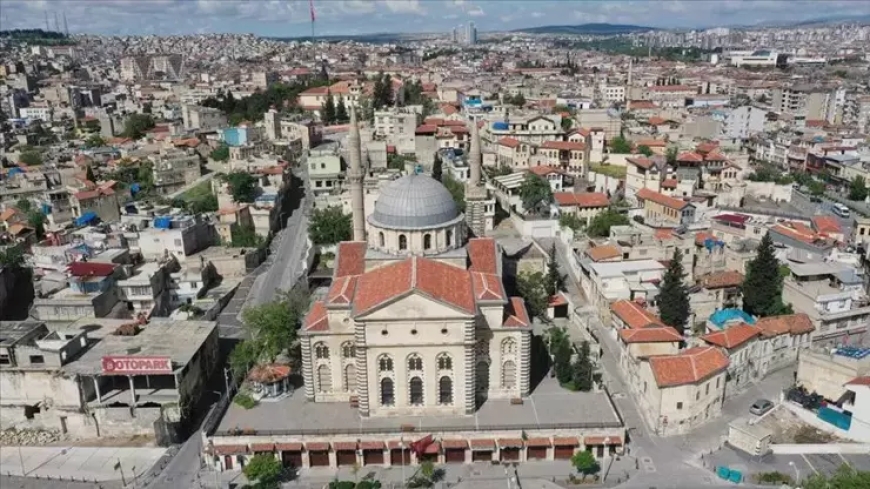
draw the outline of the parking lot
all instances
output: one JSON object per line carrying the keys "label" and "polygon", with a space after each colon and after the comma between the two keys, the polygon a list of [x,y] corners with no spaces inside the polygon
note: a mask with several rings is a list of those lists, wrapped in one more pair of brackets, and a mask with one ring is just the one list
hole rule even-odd
{"label": "parking lot", "polygon": [[98,447],[0,447],[0,473],[15,476],[25,475],[29,477],[54,478],[94,481],[104,481],[121,479],[121,471],[127,479],[147,471],[157,462],[167,449],[162,448]]}
{"label": "parking lot", "polygon": [[848,464],[858,470],[870,471],[870,453],[862,454],[827,454],[769,455],[760,460],[754,459],[745,453],[726,446],[710,455],[704,457],[705,465],[709,468],[723,466],[742,471],[748,480],[755,473],[776,471],[794,477],[804,478],[816,474],[831,474],[844,464]]}

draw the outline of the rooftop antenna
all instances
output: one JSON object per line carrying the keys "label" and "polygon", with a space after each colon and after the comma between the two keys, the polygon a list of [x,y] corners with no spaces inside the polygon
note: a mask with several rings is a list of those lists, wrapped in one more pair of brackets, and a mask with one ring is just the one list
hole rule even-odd
{"label": "rooftop antenna", "polygon": [[44,10],[45,24],[45,28],[46,32],[49,32],[50,30],[48,14],[47,9],[45,12]]}
{"label": "rooftop antenna", "polygon": [[63,20],[64,32],[67,37],[69,36],[69,32],[66,14],[65,15],[65,10],[63,13]]}
{"label": "rooftop antenna", "polygon": [[56,11],[54,13],[54,20],[55,32],[61,32],[60,29],[58,18]]}
{"label": "rooftop antenna", "polygon": [[313,0],[309,0],[310,17],[311,25],[311,36],[312,42],[314,42],[315,32],[315,23],[316,17],[314,5]]}

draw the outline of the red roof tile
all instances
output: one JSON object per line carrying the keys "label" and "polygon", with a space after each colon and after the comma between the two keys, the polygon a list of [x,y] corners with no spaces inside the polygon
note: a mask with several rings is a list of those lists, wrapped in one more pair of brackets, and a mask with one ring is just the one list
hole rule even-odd
{"label": "red roof tile", "polygon": [[413,283],[414,259],[408,259],[395,263],[386,265],[370,270],[362,275],[357,284],[357,290],[354,302],[354,309],[358,314],[367,311],[412,289]]}
{"label": "red roof tile", "polygon": [[815,328],[807,314],[803,313],[789,315],[771,316],[758,319],[755,325],[762,330],[762,334],[766,337],[776,336],[788,333],[794,335],[806,334],[812,332]]}
{"label": "red roof tile", "polygon": [[465,440],[442,440],[442,446],[446,449],[464,449],[468,448],[468,442]]}
{"label": "red roof tile", "polygon": [[634,301],[624,300],[620,300],[611,304],[610,310],[630,328],[635,329],[651,327],[666,327],[666,325],[656,316]]}
{"label": "red roof tile", "polygon": [[619,446],[623,444],[622,437],[618,436],[588,436],[584,437],[584,445],[594,445],[592,446],[598,445]]}
{"label": "red roof tile", "polygon": [[637,198],[651,201],[672,209],[681,210],[690,204],[688,202],[665,195],[651,190],[647,188],[643,188],[636,193]]}
{"label": "red roof tile", "polygon": [[469,271],[471,271],[494,274],[498,274],[498,266],[499,252],[495,240],[491,238],[473,238],[468,241],[467,247],[467,251],[470,261]]}
{"label": "red roof tile", "polygon": [[347,305],[351,304],[356,287],[358,276],[354,275],[337,278],[332,284],[329,289],[326,302],[329,304],[343,304]]}
{"label": "red roof tile", "polygon": [[819,233],[836,234],[841,234],[843,231],[839,221],[834,216],[814,216],[811,221],[814,229]]}
{"label": "red roof tile", "polygon": [[652,168],[654,165],[654,161],[646,157],[629,157],[625,159],[629,163],[641,168],[648,169]]}
{"label": "red roof tile", "polygon": [[586,250],[586,254],[594,261],[598,262],[599,261],[608,260],[622,257],[622,252],[616,245],[608,244],[606,245],[596,246]]}
{"label": "red roof tile", "polygon": [[357,448],[357,442],[352,441],[350,442],[333,442],[333,449],[337,451],[355,451]]}
{"label": "red roof tile", "polygon": [[580,142],[564,141],[545,141],[540,147],[544,149],[552,149],[568,151],[583,151],[586,147],[584,143]]}
{"label": "red roof tile", "polygon": [[329,442],[309,442],[305,444],[305,446],[307,451],[328,451],[329,447]]}
{"label": "red roof tile", "polygon": [[328,318],[328,313],[324,301],[317,301],[313,303],[311,308],[306,316],[303,326],[306,331],[328,331],[329,327]]}
{"label": "red roof tile", "polygon": [[276,449],[279,451],[302,451],[303,445],[302,443],[286,442],[284,443],[276,443]]}
{"label": "red roof tile", "polygon": [[336,262],[334,278],[344,277],[350,275],[359,275],[363,273],[365,269],[365,256],[367,245],[365,242],[356,242],[348,241],[339,243],[336,254]]}
{"label": "red roof tile", "polygon": [[382,441],[364,441],[360,443],[360,449],[365,450],[383,450],[386,444]]}
{"label": "red roof tile", "polygon": [[661,184],[662,188],[672,189],[676,189],[676,188],[678,184],[678,180],[674,178],[668,178],[670,179],[665,179]]}
{"label": "red roof tile", "polygon": [[116,268],[115,264],[100,263],[92,262],[73,262],[68,265],[68,270],[71,275],[75,277],[90,277],[94,276],[103,277],[111,276],[114,272]]}
{"label": "red roof tile", "polygon": [[474,439],[469,442],[472,449],[495,449],[495,440],[491,439]]}
{"label": "red roof tile", "polygon": [[559,169],[542,165],[538,165],[528,169],[529,172],[539,176],[543,176],[548,175],[553,173],[557,173],[562,174],[563,172]]}
{"label": "red roof tile", "polygon": [[248,447],[245,445],[214,445],[214,453],[217,455],[240,455],[248,453]]}
{"label": "red roof tile", "polygon": [[744,275],[734,270],[726,270],[705,275],[701,278],[701,282],[704,287],[710,289],[715,289],[729,287],[736,287],[742,285],[744,279]]}
{"label": "red roof tile", "polygon": [[680,153],[677,157],[677,161],[701,162],[705,159],[697,153],[693,152],[686,152]]}
{"label": "red roof tile", "polygon": [[470,272],[474,289],[476,299],[479,301],[500,301],[505,300],[506,296],[499,276],[494,274],[486,274],[479,272]]}
{"label": "red roof tile", "polygon": [[554,437],[552,442],[553,446],[562,446],[560,447],[569,446],[579,446],[579,437]]}
{"label": "red roof tile", "polygon": [[424,124],[416,128],[415,134],[421,135],[434,134],[437,132],[437,126]]}
{"label": "red roof tile", "polygon": [[469,272],[448,264],[437,261],[417,258],[415,275],[416,283],[416,289],[422,291],[435,299],[452,305],[470,313],[475,313],[475,304],[473,287]]}
{"label": "red roof tile", "polygon": [[633,100],[628,102],[628,109],[637,109],[641,110],[648,109],[654,109],[658,107],[654,102],[647,100]]}
{"label": "red roof tile", "polygon": [[275,447],[275,443],[251,443],[251,450],[256,453],[257,452],[270,452],[274,451]]}
{"label": "red roof tile", "polygon": [[851,380],[844,385],[859,385],[870,386],[870,376],[864,376],[860,377],[857,377]]}
{"label": "red roof tile", "polygon": [[547,447],[551,446],[551,442],[549,438],[528,438],[525,443],[527,447]]}
{"label": "red roof tile", "polygon": [[606,194],[597,192],[589,193],[557,192],[552,195],[559,206],[576,206],[582,208],[589,208],[608,207],[610,202]]}
{"label": "red roof tile", "polygon": [[648,343],[671,342],[679,342],[684,339],[673,327],[649,327],[637,329],[621,329],[618,333],[623,342],[628,343]]}
{"label": "red roof tile", "polygon": [[521,142],[516,139],[508,137],[504,137],[499,140],[497,144],[511,148],[515,148],[519,146]]}
{"label": "red roof tile", "polygon": [[522,438],[502,438],[498,440],[498,444],[500,448],[520,448],[523,446],[523,442]]}
{"label": "red roof tile", "polygon": [[729,358],[720,348],[708,346],[687,349],[676,355],[651,356],[648,361],[654,375],[658,387],[671,387],[699,382],[723,371],[729,366]]}
{"label": "red roof tile", "polygon": [[701,336],[701,339],[713,345],[729,349],[735,348],[762,334],[762,330],[755,326],[749,325],[745,323],[740,323],[719,331],[709,333]]}
{"label": "red roof tile", "polygon": [[518,297],[510,297],[509,301],[505,308],[505,317],[503,326],[507,328],[518,328],[529,327],[531,323],[525,304],[522,298]]}

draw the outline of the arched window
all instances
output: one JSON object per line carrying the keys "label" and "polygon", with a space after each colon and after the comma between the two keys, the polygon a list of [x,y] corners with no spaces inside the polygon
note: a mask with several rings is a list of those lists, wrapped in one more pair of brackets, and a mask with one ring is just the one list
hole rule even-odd
{"label": "arched window", "polygon": [[393,371],[393,362],[392,358],[386,355],[379,356],[378,364],[378,368],[380,372],[389,372]]}
{"label": "arched window", "polygon": [[400,234],[398,238],[399,248],[399,250],[406,250],[407,248],[407,238],[404,234]]}
{"label": "arched window", "polygon": [[414,406],[418,406],[423,405],[423,380],[419,377],[413,377],[410,381],[409,386],[410,404]]}
{"label": "arched window", "polygon": [[316,377],[317,383],[317,392],[323,393],[332,391],[331,376],[330,369],[328,365],[320,365],[317,369],[317,373]]}
{"label": "arched window", "polygon": [[516,364],[512,361],[506,361],[502,366],[502,389],[514,389],[516,386]]}
{"label": "arched window", "polygon": [[475,374],[476,378],[476,385],[478,393],[486,393],[489,389],[489,378],[490,374],[488,362],[481,361],[476,364],[476,370]]}
{"label": "arched window", "polygon": [[446,233],[446,245],[450,246],[454,243],[452,243],[453,239],[453,233],[451,230],[447,230]]}
{"label": "arched window", "polygon": [[439,381],[439,392],[438,403],[441,405],[451,405],[453,402],[452,379],[447,376],[442,376]]}
{"label": "arched window", "polygon": [[342,344],[342,357],[346,359],[351,359],[355,357],[355,345],[349,341]]}
{"label": "arched window", "polygon": [[350,392],[355,391],[356,387],[356,378],[355,367],[353,364],[349,364],[344,368],[343,375],[343,387],[346,392]]}
{"label": "arched window", "polygon": [[383,232],[379,232],[379,246],[384,247],[385,245],[385,237]]}
{"label": "arched window", "polygon": [[382,379],[380,384],[381,392],[381,406],[392,406],[395,404],[394,385],[392,379],[388,378]]}
{"label": "arched window", "polygon": [[479,357],[485,357],[489,355],[489,343],[487,339],[479,339],[475,345],[475,354]]}
{"label": "arched window", "polygon": [[514,355],[516,352],[517,345],[516,341],[512,338],[507,338],[502,341],[501,346],[501,353],[504,357],[504,355]]}
{"label": "arched window", "polygon": [[432,245],[432,238],[431,234],[428,233],[424,235],[424,240],[423,247],[424,245],[424,250],[427,250],[431,249]]}
{"label": "arched window", "polygon": [[408,357],[407,366],[408,364],[408,370],[413,371],[419,371],[423,369],[423,363],[421,358],[417,354],[413,354]]}
{"label": "arched window", "polygon": [[329,348],[323,343],[319,343],[314,346],[315,356],[316,359],[329,359]]}
{"label": "arched window", "polygon": [[437,357],[437,364],[438,370],[452,370],[452,359],[449,354],[443,353]]}

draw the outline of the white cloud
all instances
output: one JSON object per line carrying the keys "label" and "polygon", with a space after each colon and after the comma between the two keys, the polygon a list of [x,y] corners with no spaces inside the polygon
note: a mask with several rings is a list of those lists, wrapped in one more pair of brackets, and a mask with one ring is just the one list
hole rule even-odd
{"label": "white cloud", "polygon": [[341,4],[341,10],[344,12],[357,14],[362,13],[370,13],[376,11],[376,5],[374,2],[363,0],[344,0]]}
{"label": "white cloud", "polygon": [[398,13],[403,13],[424,14],[425,12],[419,0],[382,0],[382,2],[391,12]]}
{"label": "white cloud", "polygon": [[541,12],[536,11],[531,14],[531,17],[535,18],[539,18],[544,17],[545,14],[544,14]]}
{"label": "white cloud", "polygon": [[485,14],[484,10],[479,6],[476,6],[466,12],[469,16],[475,17],[484,16]]}

